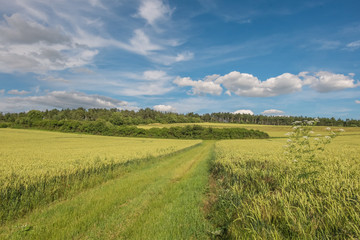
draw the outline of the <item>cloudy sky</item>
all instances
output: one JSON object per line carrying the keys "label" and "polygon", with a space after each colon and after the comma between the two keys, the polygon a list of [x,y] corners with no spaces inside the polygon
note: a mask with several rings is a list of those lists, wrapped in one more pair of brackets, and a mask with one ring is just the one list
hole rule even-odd
{"label": "cloudy sky", "polygon": [[238,112],[273,115],[296,115],[360,119],[360,0],[305,0],[297,1],[275,0],[130,0],[51,0],[0,0],[0,112],[16,112],[34,109],[71,108],[84,107],[134,109],[149,107],[160,111],[193,112],[201,113],[212,112]]}

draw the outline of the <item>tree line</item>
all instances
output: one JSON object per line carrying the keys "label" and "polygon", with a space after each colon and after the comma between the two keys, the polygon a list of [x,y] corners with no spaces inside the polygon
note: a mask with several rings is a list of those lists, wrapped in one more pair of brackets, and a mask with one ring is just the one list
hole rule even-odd
{"label": "tree line", "polygon": [[139,128],[133,125],[129,125],[117,126],[109,122],[102,119],[98,119],[94,121],[62,120],[50,120],[46,119],[40,120],[39,119],[25,122],[17,122],[12,124],[6,123],[0,123],[0,127],[27,128],[76,133],[83,133],[109,136],[132,137],[142,137],[174,139],[203,139],[207,140],[214,139],[212,140],[227,139],[253,139],[270,138],[267,133],[257,130],[250,130],[243,128],[208,128],[197,125],[190,125],[182,127],[158,128],[153,128],[147,129]]}
{"label": "tree line", "polygon": [[[34,121],[47,120],[54,120],[58,121],[63,120],[70,120],[91,122],[92,121],[103,120],[116,126],[145,124],[158,123],[197,123],[204,122],[227,123],[262,124],[263,125],[291,125],[294,121],[313,120],[315,118],[299,116],[268,116],[262,115],[236,114],[225,112],[200,114],[194,113],[181,114],[177,113],[156,111],[149,108],[141,109],[137,111],[129,110],[107,109],[90,109],[78,108],[76,109],[65,109],[59,110],[57,109],[41,111],[36,110],[32,110],[28,112],[14,113],[0,113],[0,124],[8,123],[21,125],[25,125]],[[350,119],[337,119],[333,118],[318,118],[319,120],[318,125],[325,126],[360,127],[360,120]]]}

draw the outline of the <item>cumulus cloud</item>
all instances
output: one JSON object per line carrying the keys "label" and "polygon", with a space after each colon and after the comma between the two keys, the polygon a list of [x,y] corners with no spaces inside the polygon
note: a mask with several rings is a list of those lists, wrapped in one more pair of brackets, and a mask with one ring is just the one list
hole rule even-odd
{"label": "cumulus cloud", "polygon": [[108,97],[97,95],[91,95],[79,92],[54,91],[41,96],[14,97],[3,98],[0,104],[0,111],[6,112],[23,111],[34,109],[62,108],[76,108],[80,107],[87,108],[115,108],[122,109],[126,108],[131,107],[127,102]]}
{"label": "cumulus cloud", "polygon": [[0,89],[0,95],[3,95],[5,93],[5,89]]}
{"label": "cumulus cloud", "polygon": [[268,109],[270,110],[266,110],[262,112],[263,115],[267,115],[278,116],[284,115],[284,111],[279,110],[275,109]]}
{"label": "cumulus cloud", "polygon": [[152,107],[154,108],[153,109],[157,111],[164,112],[176,112],[176,109],[173,107],[169,105],[156,105]]}
{"label": "cumulus cloud", "polygon": [[270,78],[264,81],[261,81],[256,77],[251,74],[234,71],[222,76],[218,75],[210,75],[205,77],[204,80],[195,81],[188,77],[177,77],[173,82],[179,86],[184,87],[188,86],[192,87],[192,94],[202,94],[206,93],[214,95],[221,95],[223,86],[226,89],[225,94],[231,96],[233,93],[239,96],[254,97],[271,97],[301,91],[304,85],[308,85],[313,89],[321,93],[358,87],[360,84],[353,79],[355,74],[349,72],[348,76],[341,74],[337,74],[329,72],[323,71],[312,73],[302,72],[297,75],[289,73],[284,73],[278,76]]}
{"label": "cumulus cloud", "polygon": [[285,73],[279,76],[272,78],[270,78],[265,81],[261,81],[256,77],[250,74],[234,71],[216,79],[215,82],[220,83],[228,90],[227,94],[230,95],[232,92],[239,96],[258,97],[267,97],[290,93],[300,91],[302,87],[302,82],[298,76],[289,73]]}
{"label": "cumulus cloud", "polygon": [[29,92],[24,90],[20,90],[20,91],[16,89],[12,89],[14,90],[10,90],[6,93],[13,95],[25,95],[31,93]]}
{"label": "cumulus cloud", "polygon": [[357,104],[360,104],[360,100],[355,100],[356,105]]}
{"label": "cumulus cloud", "polygon": [[348,76],[341,74],[337,74],[325,71],[321,71],[313,74],[309,74],[308,72],[302,72],[298,75],[304,79],[304,84],[309,86],[319,92],[324,93],[328,92],[341,90],[349,88],[354,88],[359,86],[359,83],[355,83],[355,82],[354,78],[353,80],[354,74],[350,73],[349,76]]}
{"label": "cumulus cloud", "polygon": [[190,94],[199,95],[207,94],[216,95],[221,95],[223,89],[220,85],[206,78],[203,80],[194,81],[189,77],[180,78],[182,77],[176,77],[176,78],[173,82],[179,86],[184,87],[189,86],[193,87]]}
{"label": "cumulus cloud", "polygon": [[247,114],[254,115],[253,111],[244,109],[240,109],[242,110],[238,110],[234,112],[232,113],[234,114]]}

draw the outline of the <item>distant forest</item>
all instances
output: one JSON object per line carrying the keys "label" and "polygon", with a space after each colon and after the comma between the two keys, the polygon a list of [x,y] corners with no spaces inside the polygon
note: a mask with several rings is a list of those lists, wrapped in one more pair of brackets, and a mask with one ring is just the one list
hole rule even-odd
{"label": "distant forest", "polygon": [[[14,113],[0,113],[0,126],[6,127],[6,123],[12,126],[27,126],[31,127],[35,122],[44,121],[65,121],[69,120],[80,121],[101,121],[109,123],[116,126],[158,123],[199,123],[203,122],[226,123],[263,124],[261,125],[291,125],[294,121],[311,120],[315,118],[299,116],[268,116],[262,115],[236,114],[223,112],[202,114],[192,113],[183,114],[168,112],[161,112],[153,110],[149,108],[141,109],[137,111],[112,109],[90,109],[78,108],[76,109],[66,109],[60,110],[56,109],[43,111],[33,110],[28,112]],[[360,120],[348,119],[345,120],[332,118],[319,118],[318,125],[323,126],[360,127]]]}

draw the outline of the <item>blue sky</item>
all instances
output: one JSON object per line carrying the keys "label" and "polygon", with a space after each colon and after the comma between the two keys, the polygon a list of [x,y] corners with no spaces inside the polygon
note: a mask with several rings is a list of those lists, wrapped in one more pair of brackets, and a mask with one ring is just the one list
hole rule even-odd
{"label": "blue sky", "polygon": [[37,109],[91,107],[130,109],[136,109],[148,107],[161,111],[188,112],[241,112],[272,115],[294,115],[360,119],[360,2],[356,0],[306,0],[296,1],[274,0],[239,1],[223,0],[124,0],[110,1],[100,0],[54,1],[31,0],[0,1],[0,112],[16,112]]}

